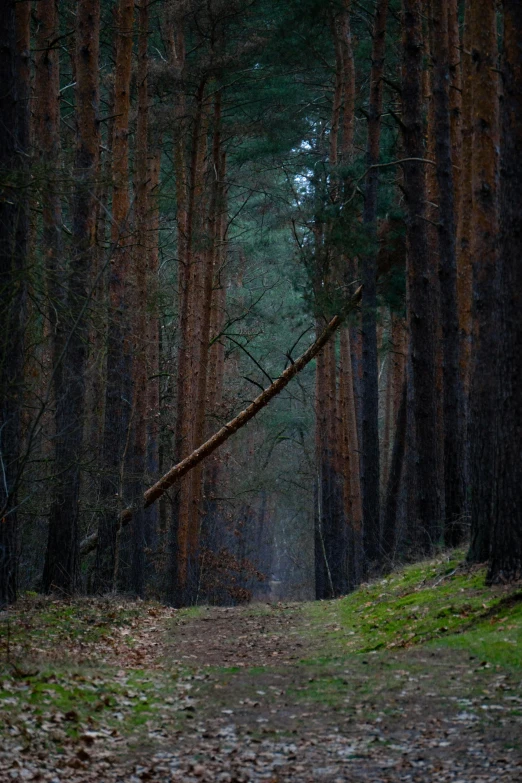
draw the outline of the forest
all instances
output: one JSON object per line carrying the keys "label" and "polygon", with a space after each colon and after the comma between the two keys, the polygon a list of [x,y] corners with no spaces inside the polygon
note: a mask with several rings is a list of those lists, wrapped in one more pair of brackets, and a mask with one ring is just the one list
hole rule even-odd
{"label": "forest", "polygon": [[300,0],[172,0],[168,2],[89,0],[6,0],[1,10],[0,241],[1,270],[0,379],[0,604],[9,604],[23,590],[69,595],[118,593],[159,599],[178,607],[197,603],[238,604],[260,595],[324,599],[343,595],[392,566],[469,542],[467,562],[489,562],[488,583],[514,582],[522,575],[522,372],[520,298],[522,287],[522,114],[519,3],[445,0]]}
{"label": "forest", "polygon": [[0,773],[0,781],[291,783],[515,783],[522,780],[522,8],[520,0],[1,0],[0,5]]}

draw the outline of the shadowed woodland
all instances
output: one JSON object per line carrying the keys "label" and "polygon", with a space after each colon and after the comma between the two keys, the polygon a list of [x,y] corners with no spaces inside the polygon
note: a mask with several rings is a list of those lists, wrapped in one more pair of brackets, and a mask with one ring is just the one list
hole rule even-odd
{"label": "shadowed woodland", "polygon": [[469,542],[468,563],[488,563],[488,584],[516,581],[522,576],[522,351],[520,304],[522,259],[522,9],[518,1],[396,0],[358,1],[173,0],[169,2],[84,0],[6,0],[1,7],[0,184],[0,604],[12,603],[20,591],[156,598],[173,606],[244,603],[258,597],[329,598],[343,595],[395,565]]}
{"label": "shadowed woodland", "polygon": [[0,25],[0,781],[104,783],[522,783],[522,2],[511,0],[1,0]]}

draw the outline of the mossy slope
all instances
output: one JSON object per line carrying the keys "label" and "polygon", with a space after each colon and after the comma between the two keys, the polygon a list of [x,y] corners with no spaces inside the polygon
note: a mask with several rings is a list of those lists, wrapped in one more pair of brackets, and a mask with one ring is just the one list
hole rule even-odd
{"label": "mossy slope", "polygon": [[455,551],[443,557],[409,566],[371,584],[361,586],[357,591],[336,601],[318,602],[308,605],[306,610],[313,630],[326,634],[326,651],[333,656],[401,649],[421,644],[440,645],[467,649],[470,653],[486,661],[511,666],[522,666],[522,590],[520,586],[493,588],[484,586],[485,570],[479,567],[470,568],[465,565],[463,551]]}

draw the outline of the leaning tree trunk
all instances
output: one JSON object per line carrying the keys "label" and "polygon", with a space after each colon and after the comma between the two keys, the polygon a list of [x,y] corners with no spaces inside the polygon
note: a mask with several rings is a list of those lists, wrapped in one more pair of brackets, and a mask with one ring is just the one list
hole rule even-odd
{"label": "leaning tree trunk", "polygon": [[522,6],[518,0],[504,0],[504,44],[502,70],[503,86],[500,211],[500,328],[497,340],[499,394],[497,398],[496,461],[493,512],[493,526],[488,580],[490,584],[522,580],[522,464],[521,455],[522,433],[522,321],[521,316],[522,274],[522,50],[519,33],[522,29]]}
{"label": "leaning tree trunk", "polygon": [[[161,479],[146,491],[140,501],[144,508],[148,508],[163,496],[175,484],[215,451],[224,443],[251,420],[279,394],[297,374],[298,374],[320,353],[322,349],[336,333],[346,316],[359,305],[361,296],[360,286],[345,307],[345,311],[342,316],[334,316],[314,342],[296,361],[284,370],[282,374],[245,409],[181,461],[164,474]],[[98,534],[94,533],[82,542],[82,554],[86,554],[98,546]],[[121,525],[129,524],[132,519],[134,508],[124,509],[120,517]]]}
{"label": "leaning tree trunk", "polygon": [[487,560],[489,555],[492,511],[494,502],[495,466],[496,365],[499,329],[498,318],[498,276],[497,271],[498,249],[498,161],[499,137],[499,82],[497,74],[497,45],[496,8],[494,3],[483,4],[480,0],[470,0],[469,7],[473,92],[473,144],[472,167],[473,207],[472,237],[473,279],[473,364],[470,393],[469,430],[468,434],[471,506],[471,540],[468,558],[475,563]]}
{"label": "leaning tree trunk", "polygon": [[72,215],[72,250],[63,331],[64,350],[58,361],[62,360],[62,388],[57,392],[56,407],[56,482],[53,493],[49,525],[49,534],[43,580],[46,591],[57,589],[67,593],[75,592],[79,585],[79,509],[80,463],[83,441],[83,424],[85,393],[85,373],[88,332],[87,310],[89,302],[89,286],[94,247],[96,206],[95,199],[95,183],[99,154],[98,102],[99,96],[99,77],[98,73],[100,6],[99,0],[80,0],[77,12],[76,47],[76,145]]}
{"label": "leaning tree trunk", "polygon": [[438,189],[438,245],[440,292],[440,310],[443,350],[443,396],[445,512],[446,516],[445,543],[456,546],[463,538],[463,515],[465,507],[464,466],[464,412],[460,365],[459,325],[457,299],[456,230],[452,146],[450,116],[449,87],[450,83],[448,22],[449,16],[449,0],[432,0],[433,50],[432,54],[434,63],[433,88],[436,169]]}
{"label": "leaning tree trunk", "polygon": [[435,297],[430,282],[429,253],[426,218],[426,186],[424,156],[424,141],[422,83],[423,46],[421,17],[422,0],[405,0],[403,19],[404,51],[402,88],[404,145],[406,156],[412,159],[404,163],[404,182],[406,194],[407,226],[407,300],[410,335],[410,354],[416,458],[415,493],[415,513],[422,549],[428,553],[439,542],[441,534],[441,493],[437,443],[436,336],[434,327]]}

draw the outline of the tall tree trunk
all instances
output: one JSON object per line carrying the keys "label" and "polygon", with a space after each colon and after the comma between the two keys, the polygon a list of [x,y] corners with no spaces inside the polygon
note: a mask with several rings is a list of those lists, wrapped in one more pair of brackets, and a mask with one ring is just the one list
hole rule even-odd
{"label": "tall tree trunk", "polygon": [[14,601],[17,593],[18,545],[17,494],[22,472],[21,455],[21,429],[20,425],[23,376],[28,210],[26,174],[29,135],[28,90],[28,15],[29,3],[17,3],[7,0],[0,7],[0,69],[3,81],[0,93],[0,396],[0,455],[2,475],[0,486],[0,607]]}
{"label": "tall tree trunk", "polygon": [[418,523],[422,549],[428,552],[441,540],[441,493],[437,443],[436,346],[434,323],[435,304],[431,281],[426,223],[426,190],[424,156],[424,131],[423,127],[422,74],[423,47],[421,19],[422,0],[405,0],[403,19],[404,51],[402,88],[404,148],[407,158],[416,158],[403,164],[407,215],[407,281],[408,317],[410,332],[410,359],[412,370],[413,417],[415,433],[416,467],[415,484],[416,508],[412,510]]}
{"label": "tall tree trunk", "polygon": [[[461,337],[461,376],[463,381],[465,401],[466,425],[468,425],[469,413],[469,398],[471,367],[472,329],[472,291],[473,287],[472,256],[472,225],[474,209],[473,202],[473,88],[474,81],[472,70],[470,4],[466,4],[465,21],[462,45],[462,120],[461,126],[462,148],[458,234],[458,274],[457,278],[458,294],[459,322]],[[466,453],[466,464],[469,457]]]}
{"label": "tall tree trunk", "polygon": [[436,167],[438,188],[438,242],[441,329],[443,345],[443,394],[445,510],[446,518],[445,541],[453,547],[462,540],[464,532],[462,519],[465,507],[464,464],[464,412],[460,368],[459,331],[457,295],[455,196],[454,188],[449,90],[450,83],[449,20],[449,0],[432,0],[433,49],[432,54],[434,63],[433,86]]}
{"label": "tall tree trunk", "polygon": [[[132,278],[134,286],[133,319],[133,405],[131,471],[132,494],[138,497],[143,491],[146,467],[147,445],[147,314],[148,292],[147,288],[150,245],[149,222],[149,179],[148,162],[149,146],[148,45],[149,25],[148,0],[140,0],[138,28],[138,91],[137,124],[135,150],[135,211],[136,229],[132,260],[133,264]],[[146,528],[149,512],[139,509],[133,518],[132,545],[131,586],[133,594],[143,598],[145,582],[145,564]]]}
{"label": "tall tree trunk", "polygon": [[[185,123],[186,105],[183,80],[185,63],[185,44],[183,15],[174,13],[172,6],[166,14],[165,31],[168,47],[169,61],[176,75],[176,90],[174,112],[174,163],[177,207],[176,222],[177,228],[179,337],[177,357],[175,450],[176,458],[180,459],[189,452],[189,421],[187,408],[190,386],[190,374],[191,368],[187,330],[190,299],[190,277],[188,248],[189,238],[188,212],[189,206],[189,191],[186,155]],[[181,605],[183,600],[180,589],[179,549],[178,540],[181,528],[182,504],[183,488],[189,485],[185,481],[174,497],[170,535],[170,584],[170,599],[174,604]]]}
{"label": "tall tree trunk", "polygon": [[[340,337],[339,368],[339,401],[341,430],[342,480],[342,488],[347,545],[347,586],[350,590],[362,582],[366,571],[365,555],[363,549],[363,534],[358,415],[357,406],[359,387],[354,368],[358,369],[359,363],[353,361],[351,346],[351,336],[356,336],[360,349],[360,337],[358,326],[343,328]],[[354,151],[355,83],[355,68],[352,36],[350,22],[350,0],[344,0],[340,28],[340,47],[343,71],[342,98],[342,131],[339,160],[340,166],[348,166],[353,160]],[[342,261],[342,277],[348,285],[352,284],[355,276],[355,264],[343,254]],[[344,187],[351,187],[352,183],[345,176]]]}
{"label": "tall tree trunk", "polygon": [[[441,313],[441,287],[439,271],[440,266],[438,229],[439,223],[439,191],[436,166],[428,165],[425,169],[427,202],[426,211],[428,246],[430,257],[431,286],[433,294],[434,307],[435,351],[437,390],[437,431],[438,463],[440,467],[441,505],[441,531],[445,530],[442,523],[445,518],[444,469],[444,374],[443,329]],[[431,161],[435,161],[436,155],[437,137],[435,89],[435,68],[431,67],[424,70],[424,100],[427,107],[427,125],[426,129],[427,145],[425,156]],[[425,15],[428,21],[424,30],[425,60],[433,64],[434,41],[433,8],[434,0],[424,0]]]}
{"label": "tall tree trunk", "polygon": [[[221,157],[220,172],[221,184],[218,195],[218,232],[216,246],[214,252],[213,286],[210,337],[208,383],[208,415],[206,436],[210,434],[216,423],[222,419],[222,410],[225,361],[224,341],[220,338],[225,322],[225,312],[227,287],[226,283],[227,277],[225,269],[227,249],[226,238],[228,217],[227,204],[227,193],[225,184],[226,164],[226,154],[224,150]],[[205,534],[207,538],[207,545],[215,550],[216,541],[213,532],[218,522],[218,505],[216,499],[221,476],[221,462],[218,454],[209,461],[205,477]]]}
{"label": "tall tree trunk", "polygon": [[406,442],[407,414],[407,391],[406,382],[403,382],[403,388],[401,394],[394,437],[393,449],[391,459],[383,513],[383,549],[385,556],[393,562],[398,541],[398,508],[399,494],[404,461]]}
{"label": "tall tree trunk", "polygon": [[[201,322],[199,338],[199,371],[195,405],[194,445],[198,446],[204,441],[206,416],[209,410],[210,373],[210,343],[214,300],[217,292],[214,286],[214,275],[220,252],[221,235],[223,226],[222,216],[223,206],[224,179],[226,166],[226,155],[222,147],[221,117],[222,109],[222,92],[217,90],[214,101],[213,131],[211,177],[209,188],[211,192],[207,225],[207,247],[202,250],[202,284],[198,309],[201,314]],[[199,532],[201,528],[203,479],[203,465],[192,473],[192,526],[194,538],[193,546],[196,556],[199,551]]]}
{"label": "tall tree trunk", "polygon": [[49,534],[43,580],[45,589],[49,591],[55,589],[68,593],[75,591],[79,585],[79,508],[80,464],[83,442],[83,423],[85,392],[85,373],[88,327],[89,284],[94,251],[96,205],[95,198],[95,184],[99,155],[99,133],[98,116],[99,82],[98,70],[100,9],[99,0],[80,0],[77,11],[76,46],[76,144],[74,176],[74,193],[72,211],[72,254],[69,273],[67,300],[63,324],[64,336],[62,387],[56,398],[56,480],[52,501],[49,524]]}
{"label": "tall tree trunk", "polygon": [[[315,594],[318,599],[333,597],[334,591],[326,542],[329,538],[327,508],[329,493],[328,470],[328,421],[326,369],[327,363],[326,353],[322,351],[318,356],[316,364],[315,403],[315,424],[316,480],[314,489],[315,505]],[[319,334],[324,327],[321,320],[317,318],[316,333]]]}
{"label": "tall tree trunk", "polygon": [[[207,209],[205,193],[209,115],[209,106],[205,94],[206,80],[202,79],[198,87],[193,131],[186,235],[187,239],[186,258],[185,300],[186,309],[182,310],[181,328],[185,331],[181,341],[185,354],[183,393],[181,399],[183,405],[181,409],[179,398],[177,416],[181,418],[181,440],[182,454],[187,455],[197,446],[195,442],[201,351],[203,283],[206,252],[204,233],[206,222]],[[192,475],[181,484],[180,495],[177,541],[177,603],[184,604],[189,603],[196,587],[198,578],[198,531],[199,517],[196,507],[195,488]]]}
{"label": "tall tree trunk", "polygon": [[107,592],[114,588],[118,522],[118,515],[124,490],[124,475],[131,416],[131,350],[128,317],[128,289],[131,249],[130,237],[129,160],[129,130],[130,92],[134,15],[134,3],[130,0],[119,0],[117,24],[117,36],[114,93],[114,120],[112,151],[112,182],[113,186],[111,238],[112,252],[109,274],[109,309],[107,343],[107,359],[105,415],[103,446],[103,472],[100,490],[100,501],[102,508],[99,519],[99,538],[102,545],[97,548],[95,587],[96,592]]}
{"label": "tall tree trunk", "polygon": [[363,285],[362,310],[362,437],[361,462],[364,542],[366,555],[369,561],[378,561],[380,554],[380,466],[378,416],[379,401],[376,321],[377,313],[377,268],[376,261],[378,169],[373,168],[379,161],[382,107],[383,99],[383,79],[386,36],[386,24],[388,0],[378,0],[373,29],[372,64],[370,78],[370,91],[366,161],[369,170],[367,175],[364,201],[363,220],[367,226],[372,246],[361,258],[361,278]]}
{"label": "tall tree trunk", "polygon": [[487,560],[489,553],[495,477],[495,429],[498,338],[498,276],[497,271],[498,249],[498,166],[499,132],[499,82],[497,74],[497,46],[496,7],[494,3],[483,4],[478,0],[470,0],[469,9],[473,90],[473,153],[472,162],[473,210],[472,236],[473,280],[473,364],[470,395],[469,448],[471,523],[471,539],[468,557],[471,561],[479,562]]}
{"label": "tall tree trunk", "polygon": [[345,523],[347,527],[348,549],[348,562],[347,566],[348,588],[353,589],[363,581],[365,569],[362,535],[362,505],[360,481],[359,453],[353,379],[350,345],[350,328],[345,326],[341,331],[340,338],[340,405],[342,425],[343,492],[345,515]]}
{"label": "tall tree trunk", "polygon": [[493,525],[488,583],[503,583],[522,579],[522,463],[520,458],[522,438],[522,321],[521,317],[522,273],[522,229],[520,217],[522,213],[522,49],[520,41],[522,26],[522,5],[516,0],[503,0],[504,24],[502,72],[503,85],[500,206],[500,328],[497,339],[499,396],[497,400],[496,437],[496,465],[493,510]]}
{"label": "tall tree trunk", "polygon": [[59,51],[56,41],[58,34],[58,22],[56,0],[41,0],[35,6],[37,31],[36,36],[34,99],[34,126],[39,155],[38,159],[41,181],[42,220],[43,224],[42,241],[45,258],[47,283],[48,313],[52,344],[53,365],[56,374],[55,392],[62,386],[59,374],[58,360],[63,346],[59,345],[57,323],[62,314],[65,298],[65,283],[62,262],[62,218],[59,186],[57,178],[60,168],[61,151],[59,93],[60,86]]}
{"label": "tall tree trunk", "polygon": [[[336,361],[331,344],[327,344],[318,359],[316,366],[316,389],[315,396],[316,418],[316,461],[317,477],[315,489],[315,585],[317,598],[335,597],[336,589],[334,582],[336,576],[334,563],[332,559],[335,548],[339,549],[341,545],[336,538],[334,496],[334,467],[336,395],[331,393],[336,382]],[[343,61],[340,43],[340,21],[337,15],[331,21],[332,32],[336,61],[332,102],[328,158],[330,171],[329,178],[329,197],[335,205],[339,198],[338,151],[343,85]],[[316,334],[324,327],[324,319],[319,313],[325,306],[332,284],[335,251],[331,238],[333,225],[328,223],[325,230],[320,222],[316,220],[315,233],[315,244],[316,306],[318,313],[316,320]]]}
{"label": "tall tree trunk", "polygon": [[[159,436],[160,398],[160,333],[159,310],[159,231],[160,227],[159,200],[161,160],[161,137],[153,137],[152,149],[148,162],[149,197],[148,212],[148,231],[149,239],[147,281],[148,304],[146,324],[147,342],[147,416],[146,420],[147,436],[146,474],[149,481],[160,472]],[[149,521],[152,530],[159,529],[159,511],[151,509]]]}

